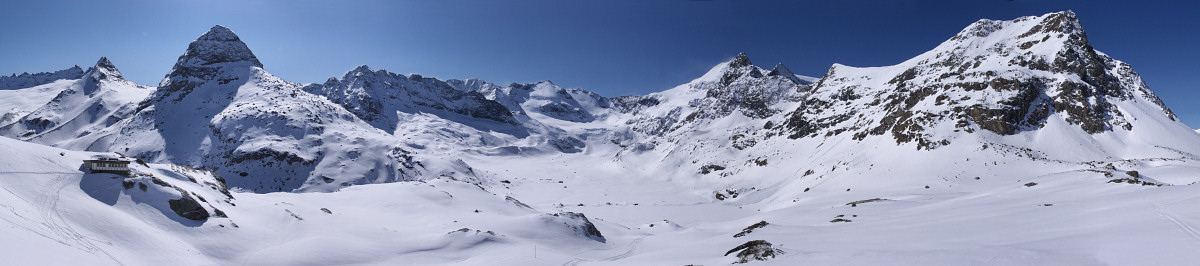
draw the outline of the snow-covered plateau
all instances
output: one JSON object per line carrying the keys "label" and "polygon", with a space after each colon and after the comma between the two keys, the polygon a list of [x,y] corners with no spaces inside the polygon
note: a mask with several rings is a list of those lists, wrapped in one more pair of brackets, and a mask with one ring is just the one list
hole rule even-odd
{"label": "snow-covered plateau", "polygon": [[[1130,66],[1092,48],[1075,13],[1066,11],[1005,21],[979,20],[926,53],[890,67],[856,67],[834,64],[821,78],[793,74],[782,62],[769,69],[754,65],[745,53],[717,65],[691,82],[648,95],[607,97],[582,89],[563,88],[551,82],[501,85],[477,79],[447,80],[359,67],[323,83],[299,84],[273,76],[231,29],[217,25],[193,41],[159,85],[150,87],[125,80],[114,63],[102,57],[94,67],[0,77],[0,242],[0,255],[8,265],[226,265],[382,264],[387,265],[720,265],[734,263],[793,265],[927,265],[931,264],[1052,265],[1194,265],[1200,256],[1200,134],[1179,121]],[[94,172],[84,161],[104,158],[128,162],[128,174]]]}

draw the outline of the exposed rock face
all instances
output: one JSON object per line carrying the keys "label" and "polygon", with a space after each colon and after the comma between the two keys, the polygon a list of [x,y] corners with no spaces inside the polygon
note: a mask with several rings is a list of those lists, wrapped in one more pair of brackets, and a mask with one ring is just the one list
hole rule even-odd
{"label": "exposed rock face", "polygon": [[182,198],[168,201],[170,208],[177,214],[182,217],[193,220],[205,220],[211,215],[203,208],[200,203],[191,196],[186,191],[180,190]]}
{"label": "exposed rock face", "polygon": [[732,236],[735,238],[742,237],[747,235],[751,233],[756,229],[762,228],[768,226],[766,225],[770,224],[765,221],[761,221],[759,222],[751,225],[745,228],[740,232]]}
{"label": "exposed rock face", "polygon": [[785,253],[781,250],[773,247],[771,243],[764,240],[751,240],[726,252],[725,257],[735,252],[738,260],[733,263],[747,263],[754,260],[763,261],[774,258],[777,254],[781,254]]}
{"label": "exposed rock face", "polygon": [[586,237],[592,238],[602,242],[605,240],[601,233],[589,219],[582,213],[566,212],[555,214],[555,215],[569,220],[568,225],[574,230],[580,233]]}
{"label": "exposed rock face", "polygon": [[[857,140],[873,135],[891,135],[898,143],[917,142],[919,148],[932,149],[948,142],[928,132],[939,124],[950,123],[969,134],[979,128],[1002,136],[1043,127],[1051,115],[1057,114],[1069,124],[1077,125],[1082,131],[1093,134],[1116,129],[1131,130],[1132,126],[1113,101],[1143,100],[1155,103],[1170,119],[1175,117],[1127,65],[1092,49],[1074,13],[1067,11],[1036,17],[1024,17],[1011,21],[980,20],[933,50],[895,66],[865,69],[835,65],[814,87],[801,106],[790,112],[787,119],[777,127],[791,138],[827,136],[850,132]],[[894,73],[887,81],[869,78],[886,72]]]}

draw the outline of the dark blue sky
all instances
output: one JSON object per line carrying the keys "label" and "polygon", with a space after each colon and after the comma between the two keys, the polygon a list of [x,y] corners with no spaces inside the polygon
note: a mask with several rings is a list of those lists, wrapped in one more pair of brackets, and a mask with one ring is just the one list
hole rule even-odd
{"label": "dark blue sky", "polygon": [[560,86],[585,88],[607,96],[642,94],[667,89],[702,75],[709,67],[745,51],[756,65],[768,68],[782,61],[798,74],[820,77],[833,62],[854,66],[884,66],[898,63],[930,49],[980,18],[1007,19],[1071,9],[1078,14],[1095,48],[1131,65],[1188,125],[1200,128],[1200,90],[1195,89],[1200,82],[1200,4],[1193,1],[1035,1],[1031,0],[915,1],[898,0],[876,1],[724,1],[644,0],[640,1],[171,1],[7,1],[0,12],[0,74],[61,70],[73,65],[90,66],[101,56],[108,56],[130,80],[155,86],[191,41],[215,24],[226,25],[240,35],[271,73],[294,82],[322,82],[362,64],[403,74],[415,73],[440,78],[480,78],[495,83],[553,81]]}

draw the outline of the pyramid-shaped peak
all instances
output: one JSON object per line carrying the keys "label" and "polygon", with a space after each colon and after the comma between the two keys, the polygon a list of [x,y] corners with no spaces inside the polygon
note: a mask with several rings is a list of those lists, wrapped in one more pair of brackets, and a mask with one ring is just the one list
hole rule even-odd
{"label": "pyramid-shaped peak", "polygon": [[221,63],[243,63],[252,66],[262,67],[263,66],[250,50],[233,31],[226,27],[220,25],[216,25],[192,42],[185,53],[181,55],[176,64],[176,68],[185,67],[211,67],[211,65]]}
{"label": "pyramid-shaped peak", "polygon": [[230,41],[241,41],[238,37],[233,31],[226,27],[222,25],[215,25],[208,31],[197,39],[202,40]]}
{"label": "pyramid-shaped peak", "polygon": [[105,57],[101,57],[93,67],[88,69],[88,75],[92,76],[99,79],[124,79],[120,72],[110,60]]}
{"label": "pyramid-shaped peak", "polygon": [[781,76],[790,77],[794,76],[794,73],[788,69],[788,67],[782,63],[778,63],[768,74],[768,76]]}
{"label": "pyramid-shaped peak", "polygon": [[101,57],[94,66],[101,69],[107,69],[116,70],[115,66],[110,60],[105,57]]}
{"label": "pyramid-shaped peak", "polygon": [[736,68],[741,67],[751,66],[752,64],[748,58],[748,57],[744,52],[740,52],[732,61],[729,62],[729,66],[732,67]]}

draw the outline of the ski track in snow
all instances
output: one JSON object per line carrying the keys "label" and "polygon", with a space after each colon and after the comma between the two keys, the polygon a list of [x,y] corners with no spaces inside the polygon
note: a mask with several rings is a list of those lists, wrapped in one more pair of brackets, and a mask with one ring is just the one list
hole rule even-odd
{"label": "ski track in snow", "polygon": [[95,254],[100,253],[107,257],[119,265],[124,265],[113,256],[101,248],[92,243],[93,239],[79,232],[73,228],[69,222],[64,219],[58,209],[58,204],[62,191],[72,183],[69,175],[60,175],[54,177],[50,183],[45,186],[46,188],[35,201],[34,205],[38,207],[38,214],[42,219],[42,225],[60,237],[58,239],[50,238],[65,245],[77,248],[86,252]]}
{"label": "ski track in snow", "polygon": [[[586,261],[615,261],[627,258],[633,255],[639,245],[643,241],[644,237],[633,240],[628,246],[628,250],[620,254],[602,259],[598,260],[594,260],[574,257],[569,261],[563,264],[565,266],[574,266],[581,262]],[[591,249],[577,254],[578,255],[590,251],[601,250],[599,249]]]}
{"label": "ski track in snow", "polygon": [[1177,227],[1181,230],[1185,232],[1190,238],[1196,241],[1200,242],[1200,230],[1197,230],[1196,228],[1181,221],[1174,215],[1168,212],[1163,210],[1160,205],[1155,205],[1155,212],[1161,217],[1173,223]]}

